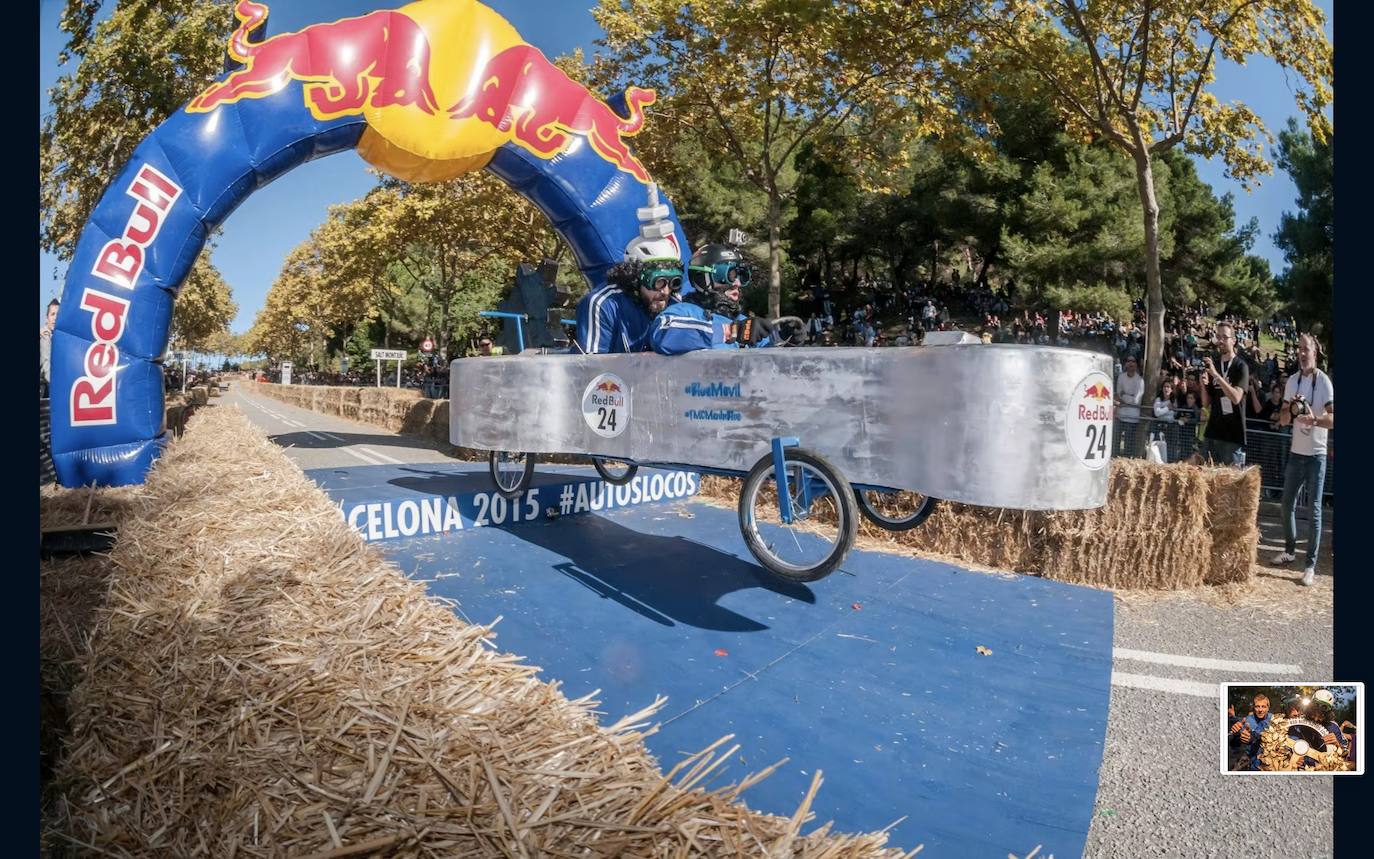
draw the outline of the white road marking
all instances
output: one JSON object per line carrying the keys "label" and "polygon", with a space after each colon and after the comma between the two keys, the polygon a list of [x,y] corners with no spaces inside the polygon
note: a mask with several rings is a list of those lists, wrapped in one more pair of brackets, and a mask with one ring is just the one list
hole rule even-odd
{"label": "white road marking", "polygon": [[326,431],[320,431],[320,434],[329,439],[336,441],[342,442],[345,440],[339,436],[338,436]]}
{"label": "white road marking", "polygon": [[281,421],[289,426],[303,429],[304,425],[291,419],[287,418],[283,416],[284,417],[279,417]]}
{"label": "white road marking", "polygon": [[342,447],[337,449],[365,462],[372,465],[379,465],[386,464],[381,461],[367,456],[360,450],[350,447]]}
{"label": "white road marking", "polygon": [[1299,665],[1227,660],[1161,653],[1121,648],[1113,648],[1113,658],[1119,659],[1208,670],[1241,673],[1284,674],[1302,674],[1303,670]]}
{"label": "white road marking", "polygon": [[397,459],[388,455],[371,448],[361,448],[359,449],[367,454],[378,458],[384,461],[396,464],[404,464],[402,460]]}
{"label": "white road marking", "polygon": [[1158,677],[1113,671],[1111,675],[1111,685],[1156,691],[1220,700],[1220,684],[1209,684],[1192,681]]}
{"label": "white road marking", "polygon": [[323,441],[327,440],[324,434],[314,431],[310,430],[306,430],[306,434],[307,434],[319,440]]}

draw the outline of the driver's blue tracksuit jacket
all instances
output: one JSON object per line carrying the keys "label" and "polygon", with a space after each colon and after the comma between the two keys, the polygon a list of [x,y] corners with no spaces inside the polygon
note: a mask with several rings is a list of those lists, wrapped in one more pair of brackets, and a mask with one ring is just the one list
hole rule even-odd
{"label": "driver's blue tracksuit jacket", "polygon": [[[729,317],[711,312],[692,302],[683,301],[665,308],[653,321],[650,334],[650,342],[654,351],[666,355],[679,355],[687,352],[708,349],[738,349],[741,344],[737,342],[725,342],[726,330],[733,322]],[[767,338],[755,345],[763,347],[772,345]]]}
{"label": "driver's blue tracksuit jacket", "polygon": [[616,286],[608,284],[591,292],[580,300],[576,309],[576,340],[581,349],[588,354],[627,353],[648,351],[650,347],[648,336],[652,320],[648,312],[639,301]]}

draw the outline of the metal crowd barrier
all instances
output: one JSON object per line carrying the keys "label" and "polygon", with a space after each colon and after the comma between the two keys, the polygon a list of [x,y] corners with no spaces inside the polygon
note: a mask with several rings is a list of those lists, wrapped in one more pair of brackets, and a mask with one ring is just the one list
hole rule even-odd
{"label": "metal crowd barrier", "polygon": [[[1186,461],[1200,446],[1197,412],[1179,409],[1174,422],[1143,416],[1136,424],[1116,419],[1113,428],[1114,456],[1140,457],[1143,446],[1135,442],[1143,436],[1150,439],[1159,435],[1165,440],[1168,463]],[[1276,431],[1255,428],[1258,422],[1250,421],[1247,430],[1245,450],[1247,464],[1261,467],[1261,488],[1275,496],[1282,491],[1291,444],[1291,430]],[[1323,496],[1328,499],[1334,498],[1334,432],[1328,436],[1327,468],[1324,481]],[[1296,502],[1300,507],[1309,504],[1305,489]],[[1177,423],[1177,416],[1185,419],[1183,427]]]}
{"label": "metal crowd barrier", "polygon": [[40,486],[56,482],[55,468],[51,459],[50,400],[43,397],[40,401],[39,419],[40,423]]}

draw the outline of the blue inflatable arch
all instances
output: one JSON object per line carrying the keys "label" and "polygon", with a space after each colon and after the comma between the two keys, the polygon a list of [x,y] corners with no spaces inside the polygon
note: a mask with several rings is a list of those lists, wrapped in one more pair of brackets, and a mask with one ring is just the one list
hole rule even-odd
{"label": "blue inflatable arch", "polygon": [[[304,162],[356,146],[367,125],[361,114],[322,121],[304,107],[303,83],[294,81],[272,96],[222,104],[208,114],[178,110],[143,141],[98,204],[80,236],[65,284],[52,345],[51,421],[52,457],[62,486],[139,484],[166,442],[163,366],[174,300],[208,236],[250,193]],[[591,146],[575,146],[547,160],[509,142],[499,148],[486,168],[539,208],[574,251],[580,268],[594,289],[639,232],[638,210],[646,205],[646,185],[596,154]],[[690,252],[672,203],[664,199],[685,261]],[[623,96],[605,102],[623,117],[628,113]]]}

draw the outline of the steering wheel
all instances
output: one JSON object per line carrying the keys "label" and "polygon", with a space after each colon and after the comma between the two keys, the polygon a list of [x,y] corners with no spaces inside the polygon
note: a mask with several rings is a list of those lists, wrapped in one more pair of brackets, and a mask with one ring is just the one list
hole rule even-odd
{"label": "steering wheel", "polygon": [[1289,759],[1283,767],[1284,770],[1298,770],[1303,768],[1305,756],[1323,753],[1337,753],[1341,751],[1340,746],[1335,744],[1323,744],[1323,730],[1311,722],[1294,720],[1287,723],[1287,734],[1282,745],[1289,751]]}
{"label": "steering wheel", "polygon": [[777,346],[801,346],[808,343],[807,322],[796,316],[781,316],[768,321],[769,326],[775,331],[779,339]]}

